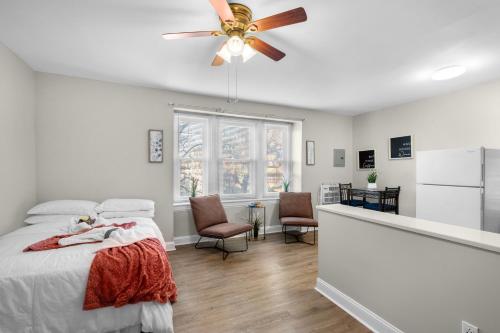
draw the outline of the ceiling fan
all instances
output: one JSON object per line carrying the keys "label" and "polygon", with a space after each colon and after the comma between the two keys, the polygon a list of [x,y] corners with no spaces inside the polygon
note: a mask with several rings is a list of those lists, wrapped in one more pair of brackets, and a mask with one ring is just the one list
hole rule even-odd
{"label": "ceiling fan", "polygon": [[236,3],[229,3],[225,0],[209,0],[219,16],[221,23],[221,30],[217,31],[202,31],[171,33],[161,35],[168,40],[195,37],[216,36],[225,36],[229,37],[220,47],[212,63],[212,66],[220,66],[226,61],[230,63],[232,57],[242,56],[243,63],[247,61],[259,52],[276,61],[281,60],[286,54],[251,34],[273,29],[306,21],[307,17],[305,10],[301,7],[284,12],[268,17],[254,21],[252,19],[252,12],[250,8],[242,4]]}

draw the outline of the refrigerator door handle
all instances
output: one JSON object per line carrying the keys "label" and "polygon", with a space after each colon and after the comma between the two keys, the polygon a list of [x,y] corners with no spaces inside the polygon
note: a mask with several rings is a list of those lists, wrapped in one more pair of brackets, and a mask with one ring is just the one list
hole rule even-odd
{"label": "refrigerator door handle", "polygon": [[480,210],[481,215],[480,218],[481,230],[485,230],[485,191],[484,187],[481,187],[480,196],[481,196],[480,201],[481,199],[481,212]]}

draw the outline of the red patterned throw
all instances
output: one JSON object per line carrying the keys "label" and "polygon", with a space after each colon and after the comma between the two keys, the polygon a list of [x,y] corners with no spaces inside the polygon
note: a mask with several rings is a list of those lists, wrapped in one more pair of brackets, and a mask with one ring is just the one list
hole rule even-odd
{"label": "red patterned throw", "polygon": [[177,291],[167,254],[158,239],[150,238],[125,246],[105,249],[98,251],[92,263],[89,274],[83,308],[85,311],[110,306],[119,307],[140,302],[153,301],[160,303],[175,302],[177,295]]}

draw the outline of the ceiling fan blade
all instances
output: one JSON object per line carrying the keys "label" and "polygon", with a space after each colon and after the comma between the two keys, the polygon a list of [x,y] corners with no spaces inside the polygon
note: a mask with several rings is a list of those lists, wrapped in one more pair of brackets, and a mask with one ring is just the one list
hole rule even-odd
{"label": "ceiling fan blade", "polygon": [[256,37],[250,37],[247,39],[250,46],[259,52],[274,60],[274,61],[278,61],[282,59],[286,54],[270,45]]}
{"label": "ceiling fan blade", "polygon": [[224,64],[224,59],[222,58],[218,55],[216,55],[212,62],[211,66],[220,66]]}
{"label": "ceiling fan blade", "polygon": [[218,36],[220,32],[214,31],[195,31],[193,32],[188,32],[170,33],[166,33],[162,35],[163,38],[168,40],[181,39],[195,37],[217,36]]}
{"label": "ceiling fan blade", "polygon": [[225,22],[234,22],[235,20],[233,13],[231,9],[226,0],[209,0],[212,5],[216,11],[221,20]]}
{"label": "ceiling fan blade", "polygon": [[303,22],[307,20],[307,15],[303,7],[298,8],[294,9],[284,12],[268,17],[254,21],[250,26],[249,30],[254,32],[259,31],[259,32],[277,28],[298,23]]}
{"label": "ceiling fan blade", "polygon": [[[224,59],[217,54],[216,54],[211,65],[214,66],[220,66],[224,64]],[[225,46],[226,42],[225,42],[219,47],[218,52]]]}

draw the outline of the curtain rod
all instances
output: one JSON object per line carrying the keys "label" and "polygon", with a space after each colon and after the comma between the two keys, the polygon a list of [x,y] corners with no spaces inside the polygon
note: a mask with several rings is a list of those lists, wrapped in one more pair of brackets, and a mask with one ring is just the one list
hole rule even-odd
{"label": "curtain rod", "polygon": [[305,118],[284,117],[280,117],[270,114],[263,114],[242,112],[238,112],[221,108],[217,108],[201,106],[183,104],[173,103],[175,102],[170,102],[167,104],[175,109],[173,110],[199,113],[212,114],[229,116],[240,117],[254,118],[263,119],[268,119],[278,121],[283,121],[302,122],[306,120]]}

